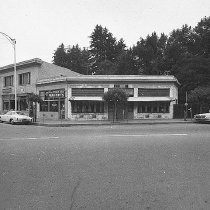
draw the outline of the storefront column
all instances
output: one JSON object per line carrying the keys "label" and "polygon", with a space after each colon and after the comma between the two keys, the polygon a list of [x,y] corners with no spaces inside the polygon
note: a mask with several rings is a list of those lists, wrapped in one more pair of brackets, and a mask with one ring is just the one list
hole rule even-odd
{"label": "storefront column", "polygon": [[[108,120],[108,103],[104,102],[104,114],[107,118]],[[104,88],[104,93],[108,92],[108,88]]]}
{"label": "storefront column", "polygon": [[134,88],[134,97],[138,97],[138,88]]}
{"label": "storefront column", "polygon": [[37,111],[36,109],[37,115],[36,114],[37,118],[39,118],[40,110],[40,103],[37,103]]}
{"label": "storefront column", "polygon": [[136,119],[138,115],[138,102],[134,102],[134,106],[133,104],[134,108],[133,110],[134,114],[133,112],[134,119]]}
{"label": "storefront column", "polygon": [[169,118],[172,119],[173,117],[173,113],[174,109],[173,111],[173,105],[176,103],[174,102],[170,102],[169,111]]}
{"label": "storefront column", "polygon": [[67,118],[70,119],[72,118],[72,108],[71,101],[68,100],[72,97],[72,88],[68,88],[67,91],[67,98],[66,96],[67,100],[67,109],[66,107]]}
{"label": "storefront column", "polygon": [[3,110],[2,97],[3,96],[0,96],[0,112],[1,114]]}

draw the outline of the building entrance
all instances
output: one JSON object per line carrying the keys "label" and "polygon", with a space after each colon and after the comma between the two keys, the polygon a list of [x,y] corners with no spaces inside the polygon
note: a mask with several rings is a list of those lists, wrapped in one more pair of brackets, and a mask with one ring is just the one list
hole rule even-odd
{"label": "building entrance", "polygon": [[116,120],[132,120],[134,118],[134,114],[133,109],[134,105],[133,102],[128,102],[125,104],[117,104],[115,109],[114,105],[115,106],[116,105],[109,103],[108,106],[108,119],[111,120],[115,119]]}

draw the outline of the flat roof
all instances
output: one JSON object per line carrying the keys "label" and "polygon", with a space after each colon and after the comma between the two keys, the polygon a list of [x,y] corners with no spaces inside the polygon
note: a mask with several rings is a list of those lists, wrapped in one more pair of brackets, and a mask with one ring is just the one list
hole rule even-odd
{"label": "flat roof", "polygon": [[170,75],[78,75],[80,76],[66,77],[59,77],[44,79],[37,81],[37,85],[53,83],[62,82],[70,82],[68,83],[75,82],[127,82],[172,82],[177,83],[179,86],[180,84],[176,78],[174,76]]}

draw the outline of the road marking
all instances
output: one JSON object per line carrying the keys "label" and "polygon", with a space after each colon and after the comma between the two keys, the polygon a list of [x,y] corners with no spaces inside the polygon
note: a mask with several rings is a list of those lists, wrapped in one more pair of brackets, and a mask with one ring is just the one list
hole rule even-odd
{"label": "road marking", "polygon": [[111,135],[109,136],[118,137],[143,137],[158,136],[186,136],[189,134],[113,134],[115,135]]}
{"label": "road marking", "polygon": [[8,138],[0,139],[0,141],[11,140],[38,140],[53,139],[57,139],[60,137],[33,137],[23,138],[19,137],[21,138]]}

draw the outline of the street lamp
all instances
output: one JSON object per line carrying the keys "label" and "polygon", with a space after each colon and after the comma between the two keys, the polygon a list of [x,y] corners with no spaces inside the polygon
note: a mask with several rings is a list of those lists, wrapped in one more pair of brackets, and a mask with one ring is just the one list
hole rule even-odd
{"label": "street lamp", "polygon": [[15,111],[17,111],[17,82],[16,75],[17,77],[16,72],[16,40],[12,38],[6,34],[2,32],[0,32],[0,34],[1,34],[12,44],[14,51],[14,87],[15,103]]}

